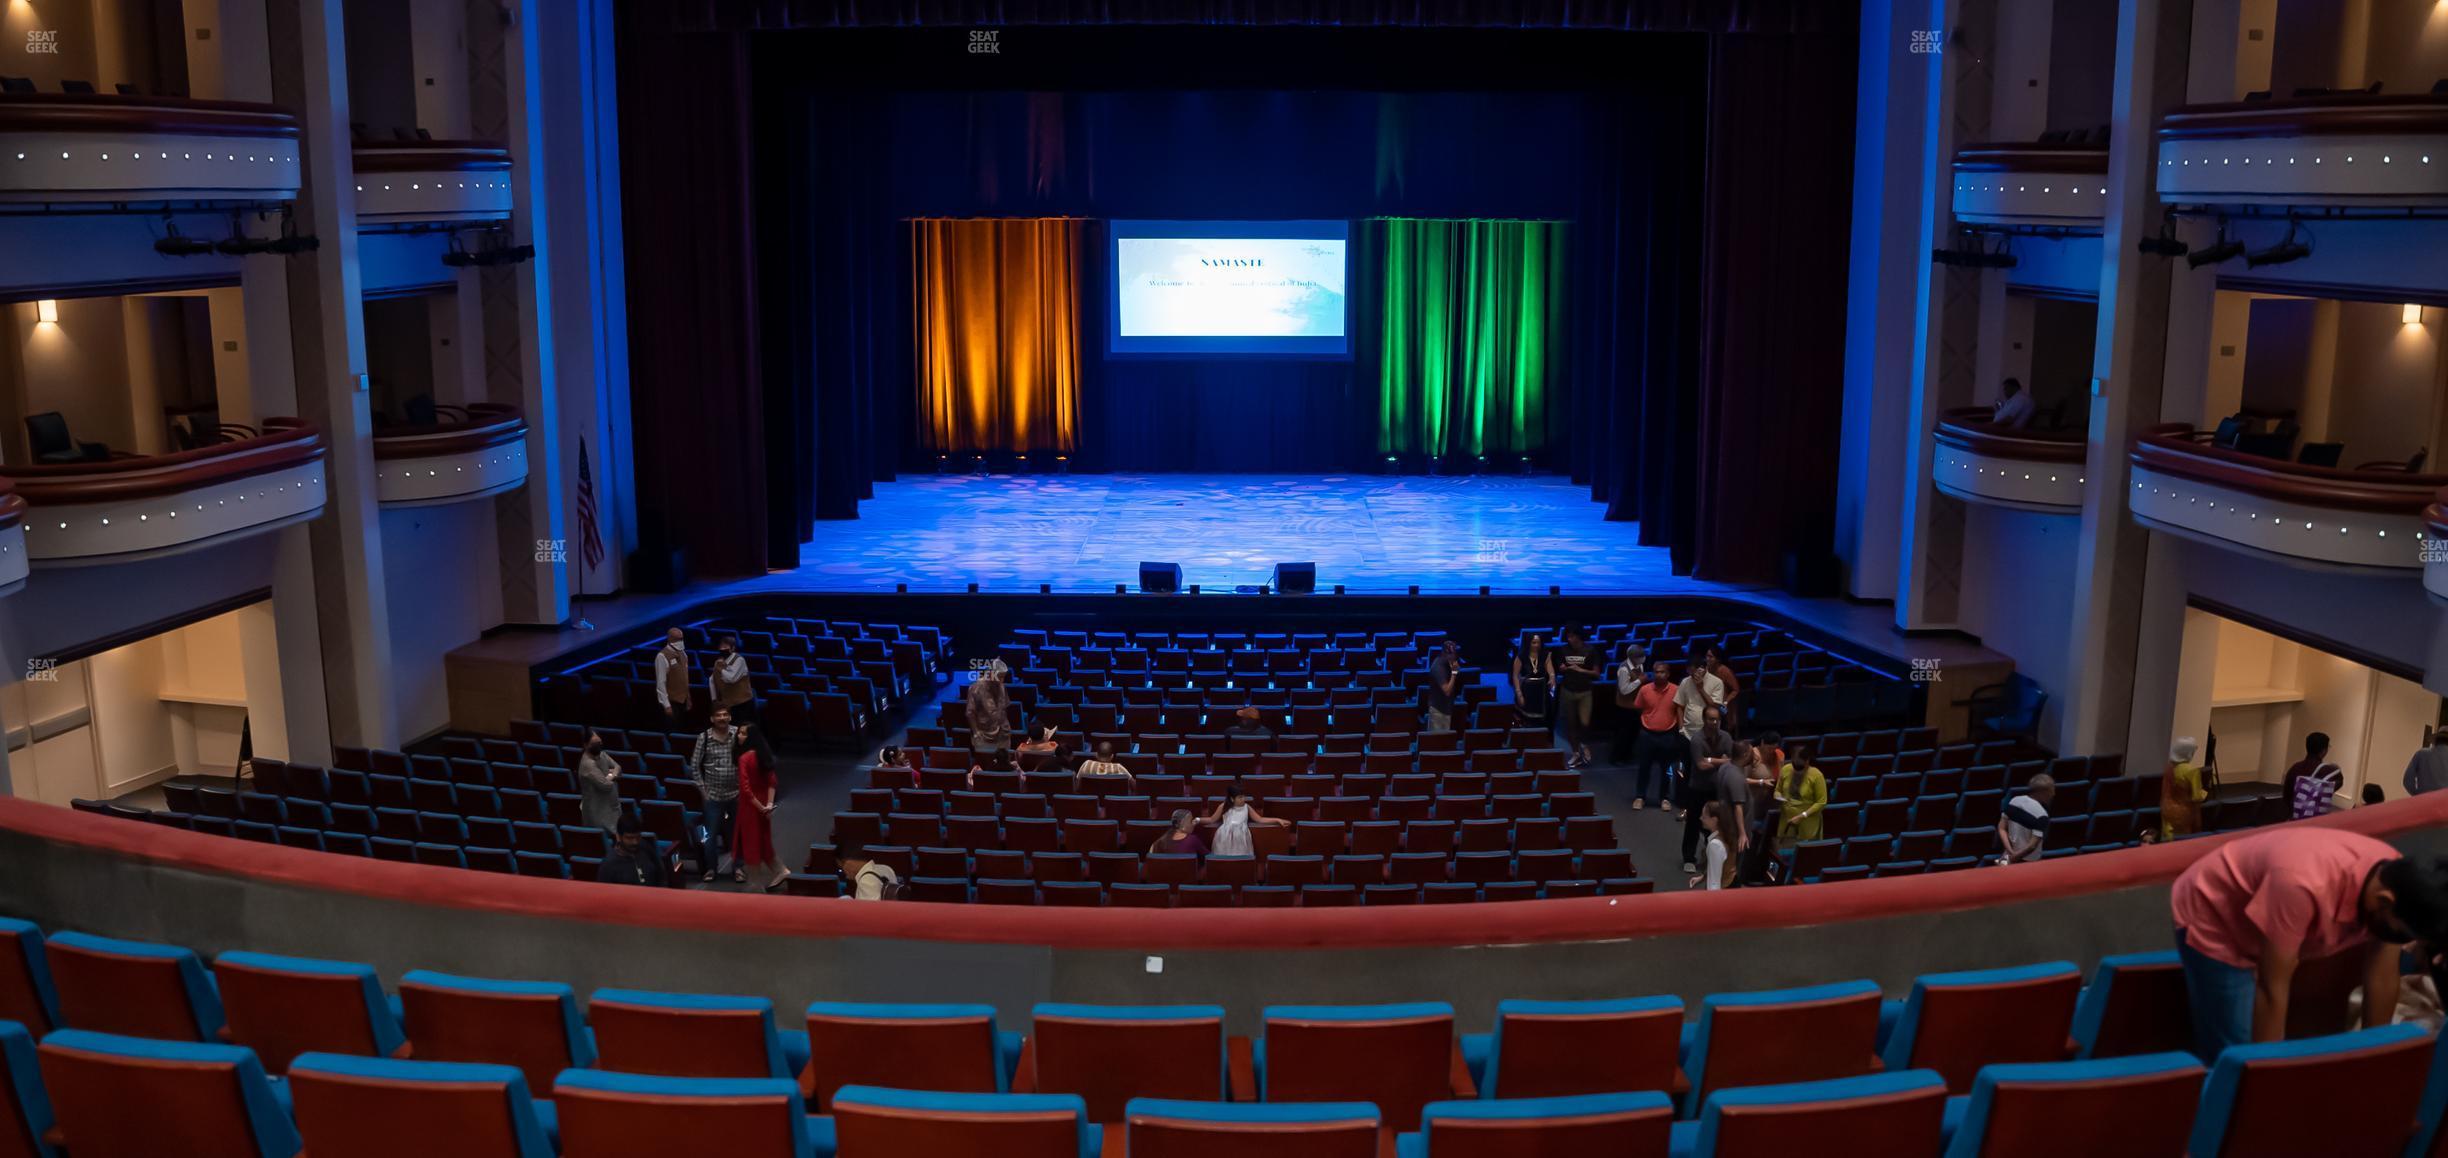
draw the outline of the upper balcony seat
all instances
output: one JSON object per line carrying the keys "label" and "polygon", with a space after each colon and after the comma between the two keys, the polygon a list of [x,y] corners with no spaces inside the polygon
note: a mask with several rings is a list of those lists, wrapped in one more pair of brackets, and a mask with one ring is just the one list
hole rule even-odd
{"label": "upper balcony seat", "polygon": [[525,483],[528,471],[525,439],[528,427],[518,406],[478,402],[429,424],[375,428],[373,435],[378,501],[386,507],[420,507],[470,500],[509,491]]}
{"label": "upper balcony seat", "polygon": [[2317,466],[2216,446],[2210,433],[2175,423],[2152,428],[2137,439],[2129,455],[2133,470],[2126,501],[2135,518],[2154,528],[2276,556],[2294,563],[2362,572],[2409,572],[2425,566],[2437,543],[2426,516],[2448,476],[2369,468],[2347,469]]}
{"label": "upper balcony seat", "polygon": [[495,142],[439,140],[393,141],[358,141],[353,145],[357,221],[361,227],[506,220],[512,211],[511,158],[508,150]]}
{"label": "upper balcony seat", "polygon": [[274,106],[242,102],[108,94],[13,93],[0,97],[0,201],[40,203],[89,211],[97,204],[149,209],[176,203],[266,203],[293,201],[300,185],[300,141],[296,118]]}
{"label": "upper balcony seat", "polygon": [[1942,492],[1966,501],[2046,513],[2078,514],[2082,507],[2086,475],[2086,443],[2080,432],[2045,432],[1999,426],[1989,421],[1989,409],[1974,407],[1946,411],[1934,433],[1936,445],[1931,461],[1932,483]]}
{"label": "upper balcony seat", "polygon": [[1964,223],[1991,225],[2057,227],[2080,233],[2100,230],[2107,202],[2107,152],[2105,143],[2042,141],[1975,143],[1958,150],[1953,160],[1953,214]]}
{"label": "upper balcony seat", "polygon": [[[262,434],[175,453],[70,463],[0,466],[0,475],[26,504],[23,538],[26,556],[36,565],[63,566],[125,561],[181,553],[231,538],[263,532],[314,516],[324,507],[324,439],[318,427],[299,418],[266,418]],[[0,539],[0,568],[5,568],[7,542]]]}
{"label": "upper balcony seat", "polygon": [[2448,204],[2448,93],[2393,95],[2357,93],[2188,106],[2165,115],[2158,130],[2157,189],[2162,200],[2179,204],[2241,204],[2397,208]]}

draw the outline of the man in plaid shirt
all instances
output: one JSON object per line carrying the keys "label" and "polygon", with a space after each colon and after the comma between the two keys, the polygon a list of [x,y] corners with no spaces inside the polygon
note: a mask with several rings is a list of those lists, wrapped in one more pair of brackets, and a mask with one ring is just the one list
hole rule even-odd
{"label": "man in plaid shirt", "polygon": [[[737,815],[739,777],[734,748],[736,737],[728,708],[716,704],[710,714],[710,727],[697,737],[689,761],[690,772],[706,802],[702,818],[707,834],[702,867],[706,881],[715,880],[720,862],[728,859],[733,827]],[[735,867],[734,878],[744,879],[744,873]]]}

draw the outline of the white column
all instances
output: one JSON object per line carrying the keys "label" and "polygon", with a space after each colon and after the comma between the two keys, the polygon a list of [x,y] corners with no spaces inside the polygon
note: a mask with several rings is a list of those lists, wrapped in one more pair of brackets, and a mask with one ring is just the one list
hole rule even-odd
{"label": "white column", "polygon": [[551,261],[543,153],[546,145],[541,39],[536,29],[539,5],[535,0],[518,0],[510,26],[504,29],[504,61],[513,193],[512,244],[534,246],[535,258],[514,268],[518,307],[522,405],[529,426],[526,439],[529,473],[525,487],[506,499],[521,503],[532,539],[563,545],[559,551],[537,549],[522,557],[504,557],[502,566],[531,568],[531,583],[506,585],[503,613],[510,622],[556,625],[569,618],[569,559],[571,550],[564,513],[566,480],[572,467],[564,463],[559,432]]}

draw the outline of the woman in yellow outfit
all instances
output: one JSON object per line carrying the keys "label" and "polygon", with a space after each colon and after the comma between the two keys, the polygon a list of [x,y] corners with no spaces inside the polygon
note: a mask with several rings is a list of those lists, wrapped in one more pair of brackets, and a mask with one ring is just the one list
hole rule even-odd
{"label": "woman in yellow outfit", "polygon": [[1824,810],[1828,799],[1825,777],[1810,761],[1810,746],[1806,743],[1795,743],[1790,746],[1788,761],[1781,770],[1776,787],[1775,798],[1779,808],[1779,843],[1794,843],[1821,839],[1824,826]]}
{"label": "woman in yellow outfit", "polygon": [[2202,823],[2201,803],[2207,796],[2202,767],[2193,762],[2199,746],[2194,738],[2184,737],[2176,740],[2171,749],[2169,766],[2162,782],[2160,839],[2165,841],[2199,832]]}

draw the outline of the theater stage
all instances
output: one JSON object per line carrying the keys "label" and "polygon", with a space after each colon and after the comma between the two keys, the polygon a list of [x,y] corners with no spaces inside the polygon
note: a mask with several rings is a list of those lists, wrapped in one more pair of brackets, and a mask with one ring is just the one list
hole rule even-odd
{"label": "theater stage", "polygon": [[1637,523],[1605,521],[1586,487],[1555,476],[940,475],[879,484],[857,520],[819,523],[795,575],[827,590],[960,590],[973,582],[990,591],[1110,592],[1117,582],[1135,586],[1140,560],[1178,561],[1187,583],[1214,590],[1267,583],[1277,561],[1315,561],[1321,593],[1340,583],[1353,593],[1475,593],[1483,584],[1497,593],[1658,594],[1724,593],[1735,588],[1674,577],[1664,548],[1640,546]]}

